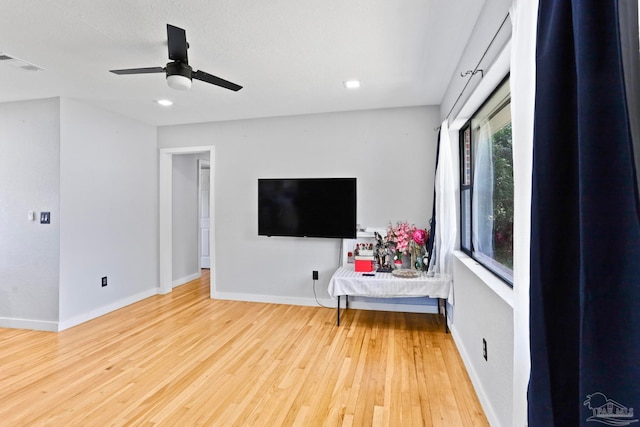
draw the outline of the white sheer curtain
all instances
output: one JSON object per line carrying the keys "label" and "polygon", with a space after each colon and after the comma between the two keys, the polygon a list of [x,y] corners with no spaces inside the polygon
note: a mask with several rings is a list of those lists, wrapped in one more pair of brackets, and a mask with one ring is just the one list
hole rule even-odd
{"label": "white sheer curtain", "polygon": [[474,251],[481,253],[493,259],[493,246],[494,224],[493,217],[494,213],[493,208],[493,195],[494,181],[492,137],[491,127],[487,119],[480,124],[478,143],[476,149],[473,184],[472,207],[473,236],[472,241]]}
{"label": "white sheer curtain", "polygon": [[[436,192],[435,197],[436,215],[435,238],[432,259],[429,270],[429,274],[443,274],[452,275],[452,257],[457,230],[456,223],[456,192],[454,184],[454,177],[452,151],[447,119],[441,125],[440,147],[439,151],[438,166],[435,177],[435,186]],[[452,286],[448,300],[453,305],[453,288]]]}
{"label": "white sheer curtain", "polygon": [[511,100],[514,176],[514,187],[513,286],[514,340],[513,426],[523,426],[527,425],[527,394],[530,372],[529,317],[530,267],[529,260],[531,223],[530,219],[531,205],[534,107],[536,74],[536,63],[535,59],[538,7],[538,0],[514,0],[510,12],[513,28],[511,46]]}

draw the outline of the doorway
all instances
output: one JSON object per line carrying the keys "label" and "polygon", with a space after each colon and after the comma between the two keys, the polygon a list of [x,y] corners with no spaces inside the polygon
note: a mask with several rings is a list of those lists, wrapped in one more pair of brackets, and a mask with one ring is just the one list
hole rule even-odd
{"label": "doorway", "polygon": [[210,162],[199,158],[198,163],[198,208],[199,216],[198,221],[199,231],[198,235],[199,239],[198,243],[199,251],[199,267],[202,269],[209,269],[211,264],[210,253],[210,211],[209,207],[210,191]]}
{"label": "doorway", "polygon": [[159,275],[160,279],[159,294],[165,294],[172,291],[172,278],[173,274],[172,267],[173,255],[172,228],[173,224],[172,217],[172,173],[173,155],[186,154],[209,153],[209,191],[208,210],[210,217],[208,234],[209,238],[209,253],[211,273],[209,277],[210,296],[215,293],[215,282],[216,276],[214,267],[215,259],[215,231],[214,202],[215,198],[213,180],[215,168],[214,146],[198,146],[194,147],[160,148],[159,163],[159,222],[160,226],[159,241]]}

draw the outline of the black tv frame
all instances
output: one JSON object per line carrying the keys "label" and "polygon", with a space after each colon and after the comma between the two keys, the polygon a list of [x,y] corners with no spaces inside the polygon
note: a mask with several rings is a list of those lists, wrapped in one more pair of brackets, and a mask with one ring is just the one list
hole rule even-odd
{"label": "black tv frame", "polygon": [[269,236],[336,238],[356,238],[357,194],[357,178],[258,178],[258,235]]}

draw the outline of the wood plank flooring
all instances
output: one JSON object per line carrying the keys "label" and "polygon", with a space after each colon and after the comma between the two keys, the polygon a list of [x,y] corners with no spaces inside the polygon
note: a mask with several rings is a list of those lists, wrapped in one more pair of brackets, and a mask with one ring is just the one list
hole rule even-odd
{"label": "wood plank flooring", "polygon": [[442,316],[419,314],[345,310],[340,328],[335,325],[335,311],[322,308],[211,300],[204,280],[196,280],[173,290],[172,294],[155,296],[60,333],[5,329],[0,329],[0,426],[403,426],[488,426],[487,422],[450,335],[443,332]]}

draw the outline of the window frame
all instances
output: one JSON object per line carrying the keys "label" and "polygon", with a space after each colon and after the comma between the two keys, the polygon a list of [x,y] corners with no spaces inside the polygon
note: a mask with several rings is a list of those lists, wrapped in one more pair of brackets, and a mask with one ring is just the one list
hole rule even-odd
{"label": "window frame", "polygon": [[[472,198],[473,192],[473,146],[471,138],[471,119],[469,119],[459,131],[460,177],[460,249],[469,256],[473,257],[472,225],[473,221]],[[468,228],[464,221],[463,210],[467,205],[464,201],[465,194],[468,194],[468,212],[469,216],[468,221]],[[469,141],[469,146],[468,151],[469,153],[468,166],[466,160],[466,153],[467,155],[465,135],[468,131]],[[466,173],[467,165],[469,169],[468,183],[467,184]],[[468,239],[469,247],[465,246],[466,242],[465,235]],[[466,236],[465,231],[469,229],[469,235]]]}
{"label": "window frame", "polygon": [[[475,158],[476,141],[474,141],[472,129],[472,122],[478,114],[493,98],[510,78],[510,73],[507,73],[505,77],[500,81],[487,97],[459,130],[458,138],[459,148],[459,157],[460,189],[459,193],[460,217],[460,250],[482,266],[510,287],[513,288],[513,274],[511,278],[507,277],[500,270],[503,268],[496,268],[490,264],[499,264],[507,270],[512,270],[495,260],[482,253],[476,253],[474,246],[473,235],[473,194],[474,190]],[[469,173],[468,182],[466,178],[466,171],[467,163],[465,158],[468,150],[470,157],[468,161]],[[465,211],[465,196],[468,197],[468,218],[466,218]],[[468,131],[469,145],[467,151],[466,146],[465,135]],[[468,239],[465,239],[465,231],[469,229]],[[509,100],[511,97],[511,90],[509,87]],[[486,258],[494,262],[485,261]]]}

